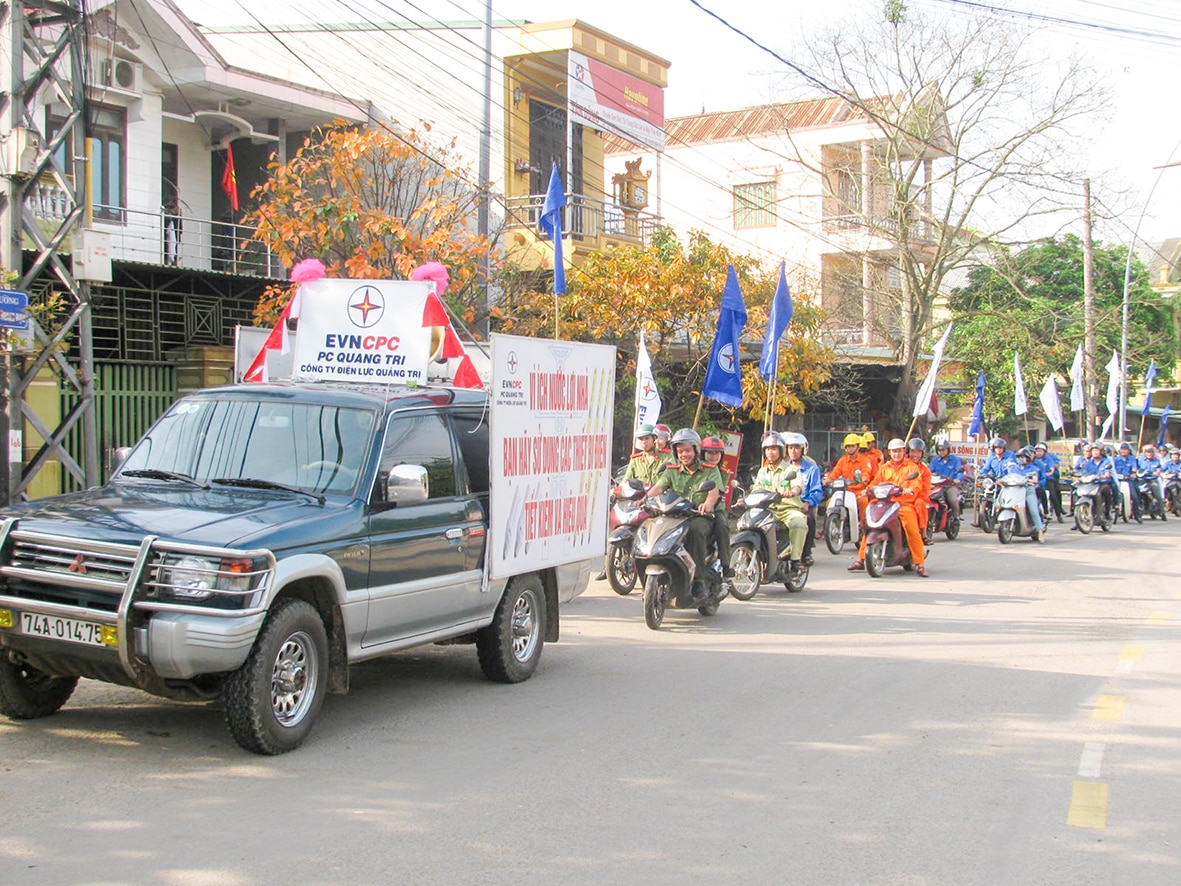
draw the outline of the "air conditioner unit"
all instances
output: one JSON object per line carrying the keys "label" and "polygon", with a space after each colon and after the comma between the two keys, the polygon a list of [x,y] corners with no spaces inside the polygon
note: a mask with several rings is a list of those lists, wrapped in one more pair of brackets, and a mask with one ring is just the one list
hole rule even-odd
{"label": "air conditioner unit", "polygon": [[113,58],[107,58],[102,61],[100,72],[100,82],[102,86],[130,93],[140,94],[143,64],[123,59]]}

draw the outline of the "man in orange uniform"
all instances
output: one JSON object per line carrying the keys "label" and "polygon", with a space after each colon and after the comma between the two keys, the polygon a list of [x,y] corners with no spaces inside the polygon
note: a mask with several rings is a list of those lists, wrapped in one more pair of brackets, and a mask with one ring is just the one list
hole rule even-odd
{"label": "man in orange uniform", "polygon": [[930,468],[924,463],[925,449],[925,442],[922,438],[914,437],[907,442],[908,454],[909,458],[915,465],[920,474],[919,480],[923,483],[922,489],[916,496],[914,506],[920,531],[927,525],[928,517],[928,506],[932,485]]}
{"label": "man in orange uniform", "polygon": [[876,437],[873,431],[866,431],[862,436],[861,450],[870,460],[875,471],[885,460],[882,451],[876,447]]}
{"label": "man in orange uniform", "polygon": [[[875,483],[891,483],[903,489],[903,493],[899,498],[899,516],[917,574],[922,577],[929,577],[924,561],[925,550],[914,506],[915,501],[923,497],[923,476],[917,465],[907,457],[906,442],[894,437],[888,444],[889,460],[880,465],[874,478]],[[849,567],[849,571],[863,570],[866,544],[864,535],[857,560]]]}
{"label": "man in orange uniform", "polygon": [[[871,480],[876,466],[872,462],[867,455],[859,450],[862,439],[857,433],[848,433],[843,440],[845,454],[835,463],[824,481],[829,482],[838,478],[844,478],[847,482],[847,490],[857,496],[859,521],[864,525],[864,514],[867,500],[862,493]],[[860,479],[856,478],[860,471]]]}

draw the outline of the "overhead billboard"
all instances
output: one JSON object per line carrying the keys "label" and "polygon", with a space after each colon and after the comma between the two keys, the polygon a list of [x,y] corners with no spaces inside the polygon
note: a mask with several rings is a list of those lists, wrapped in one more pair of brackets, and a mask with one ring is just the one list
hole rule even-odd
{"label": "overhead billboard", "polygon": [[576,51],[569,51],[568,79],[569,115],[573,122],[608,131],[634,142],[662,151],[664,147],[664,97],[662,88]]}

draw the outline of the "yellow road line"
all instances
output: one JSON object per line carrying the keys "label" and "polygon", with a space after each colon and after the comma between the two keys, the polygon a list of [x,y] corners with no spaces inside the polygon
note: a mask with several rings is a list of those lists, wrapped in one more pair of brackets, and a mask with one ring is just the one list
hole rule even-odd
{"label": "yellow road line", "polygon": [[1073,781],[1072,795],[1067,820],[1068,826],[1093,829],[1105,829],[1107,825],[1107,815],[1109,800],[1109,786],[1104,783]]}
{"label": "yellow road line", "polygon": [[1144,655],[1144,646],[1126,646],[1123,650],[1120,656],[1120,661],[1143,661]]}
{"label": "yellow road line", "polygon": [[1100,695],[1096,701],[1091,719],[1117,721],[1122,719],[1122,712],[1126,698],[1121,696],[1107,695]]}
{"label": "yellow road line", "polygon": [[1170,617],[1169,613],[1160,611],[1153,613],[1148,619],[1148,624],[1163,624],[1169,621]]}

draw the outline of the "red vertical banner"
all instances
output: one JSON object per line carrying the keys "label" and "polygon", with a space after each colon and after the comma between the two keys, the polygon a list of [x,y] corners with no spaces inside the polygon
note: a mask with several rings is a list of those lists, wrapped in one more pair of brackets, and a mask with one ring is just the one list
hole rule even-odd
{"label": "red vertical banner", "polygon": [[238,212],[239,206],[238,189],[231,144],[227,142],[226,146],[226,163],[221,182],[223,188],[233,210]]}
{"label": "red vertical banner", "polygon": [[736,483],[736,476],[743,439],[743,434],[735,432],[722,432],[721,435],[725,445],[725,450],[723,454],[721,465],[729,478],[729,482],[724,494],[725,508],[731,508],[733,490]]}

